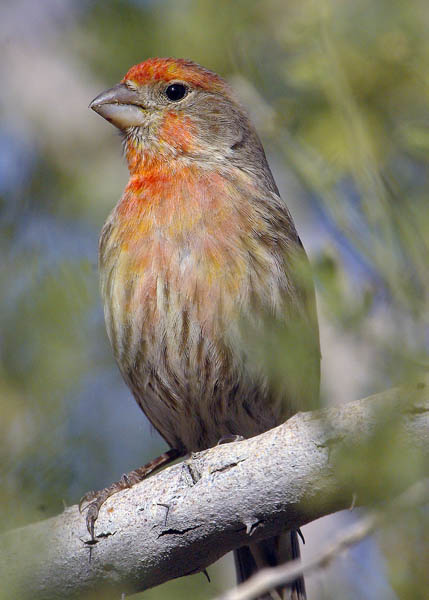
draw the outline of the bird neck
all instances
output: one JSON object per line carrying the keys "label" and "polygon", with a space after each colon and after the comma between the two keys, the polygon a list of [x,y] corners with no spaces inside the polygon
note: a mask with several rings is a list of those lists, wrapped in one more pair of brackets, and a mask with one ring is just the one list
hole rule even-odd
{"label": "bird neck", "polygon": [[213,169],[228,163],[227,156],[221,151],[199,136],[197,124],[189,116],[171,112],[167,112],[156,121],[150,123],[146,129],[136,128],[128,130],[125,134],[125,153],[127,160],[130,174],[143,174],[148,170],[157,169],[167,161],[170,172],[185,165],[197,165],[204,169]]}

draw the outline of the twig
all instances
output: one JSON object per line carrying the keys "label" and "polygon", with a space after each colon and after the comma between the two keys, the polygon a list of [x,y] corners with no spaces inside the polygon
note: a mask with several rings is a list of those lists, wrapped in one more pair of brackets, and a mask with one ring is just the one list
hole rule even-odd
{"label": "twig", "polygon": [[374,510],[339,534],[337,539],[314,557],[306,561],[296,560],[280,566],[265,569],[244,583],[220,596],[215,600],[252,600],[271,590],[284,585],[294,580],[300,575],[306,574],[317,569],[324,568],[343,551],[362,540],[387,521],[387,516],[394,512],[413,509],[417,506],[429,501],[429,478],[416,483],[389,504],[385,510]]}

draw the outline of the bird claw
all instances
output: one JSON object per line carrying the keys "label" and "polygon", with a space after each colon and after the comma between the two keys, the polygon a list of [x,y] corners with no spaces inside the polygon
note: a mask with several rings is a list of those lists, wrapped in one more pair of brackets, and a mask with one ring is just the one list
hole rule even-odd
{"label": "bird claw", "polygon": [[230,434],[232,435],[228,435],[224,436],[218,441],[217,446],[222,445],[228,443],[238,442],[244,440],[244,437],[240,435],[236,434]]}
{"label": "bird claw", "polygon": [[[92,500],[93,500],[97,497],[98,493],[94,490],[92,490],[83,495],[80,500],[78,504],[78,508],[81,515],[83,511],[88,509]],[[88,502],[87,506],[82,507],[84,506],[82,505]]]}
{"label": "bird claw", "polygon": [[[86,520],[86,526],[92,542],[95,542],[95,538],[94,531],[96,521],[98,517],[100,507],[104,503],[105,497],[102,490],[98,492],[94,491],[88,491],[80,500],[78,506],[79,512],[82,514],[83,511],[87,511]],[[86,506],[82,505],[86,504]]]}
{"label": "bird claw", "polygon": [[82,515],[82,511],[87,511],[86,520],[86,526],[91,538],[91,542],[96,542],[94,531],[95,526],[99,513],[100,508],[104,503],[107,498],[117,491],[123,488],[123,483],[118,482],[105,489],[97,491],[89,491],[81,498],[78,505],[79,511]]}
{"label": "bird claw", "polygon": [[87,512],[86,519],[86,523],[87,529],[91,537],[91,541],[96,542],[94,533],[95,523],[98,517],[99,511],[100,505],[101,507],[102,501],[100,504],[99,500],[95,500],[95,501],[89,504],[86,508]]}
{"label": "bird claw", "polygon": [[141,481],[154,471],[161,467],[171,462],[184,454],[183,450],[173,449],[169,450],[140,468],[123,475],[120,480],[101,490],[87,492],[81,499],[78,505],[80,513],[85,510],[87,511],[86,522],[87,529],[91,537],[92,544],[96,542],[94,531],[100,508],[108,498],[122,490],[130,488],[135,484]]}

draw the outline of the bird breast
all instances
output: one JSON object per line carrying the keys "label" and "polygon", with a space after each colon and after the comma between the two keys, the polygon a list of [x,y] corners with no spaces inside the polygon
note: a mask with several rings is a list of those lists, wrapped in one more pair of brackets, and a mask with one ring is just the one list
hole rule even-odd
{"label": "bird breast", "polygon": [[[240,318],[245,313],[254,313],[255,304],[274,303],[285,287],[284,271],[279,264],[279,252],[269,235],[268,222],[253,199],[255,190],[249,177],[240,176],[235,182],[219,174],[187,168],[169,177],[161,170],[132,176],[120,202],[105,225],[100,240],[100,270],[107,328],[116,358],[126,380],[146,414],[171,445],[183,445],[190,449],[209,446],[228,433],[257,433],[262,424],[263,430],[276,423],[267,406],[263,415],[254,415],[249,407],[239,417],[231,412],[232,397],[240,394],[250,399],[256,395],[264,395],[264,382],[245,373],[243,353],[240,349]],[[189,417],[192,411],[195,418],[191,427]]]}

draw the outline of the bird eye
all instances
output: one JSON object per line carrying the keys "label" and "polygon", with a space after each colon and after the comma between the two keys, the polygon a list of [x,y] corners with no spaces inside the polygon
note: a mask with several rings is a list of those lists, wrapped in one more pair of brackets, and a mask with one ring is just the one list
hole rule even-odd
{"label": "bird eye", "polygon": [[187,92],[187,87],[184,85],[179,83],[175,83],[170,85],[166,88],[165,93],[168,99],[175,102],[181,100],[185,96]]}

